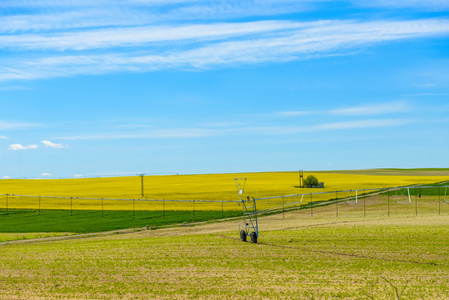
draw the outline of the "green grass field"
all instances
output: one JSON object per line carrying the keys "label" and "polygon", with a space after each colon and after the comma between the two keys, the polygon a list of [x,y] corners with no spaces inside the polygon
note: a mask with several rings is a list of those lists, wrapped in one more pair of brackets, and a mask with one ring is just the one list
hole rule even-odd
{"label": "green grass field", "polygon": [[153,228],[176,224],[183,224],[195,222],[201,222],[231,217],[242,216],[242,212],[232,211],[193,211],[137,211],[134,213],[131,211],[105,211],[102,215],[102,211],[81,211],[55,210],[48,210],[42,211],[39,215],[37,211],[25,210],[10,210],[7,215],[5,212],[0,213],[0,232],[5,233],[13,233],[54,232],[87,233],[146,227],[149,226]]}

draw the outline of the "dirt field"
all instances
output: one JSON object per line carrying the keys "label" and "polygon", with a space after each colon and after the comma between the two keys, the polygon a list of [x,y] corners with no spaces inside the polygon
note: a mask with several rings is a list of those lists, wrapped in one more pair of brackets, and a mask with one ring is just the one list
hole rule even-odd
{"label": "dirt field", "polygon": [[397,299],[397,294],[402,299],[449,299],[449,239],[449,213],[446,206],[440,215],[423,213],[416,216],[414,210],[399,210],[388,217],[383,206],[373,203],[364,217],[361,205],[340,203],[338,218],[335,214],[337,206],[316,207],[312,215],[310,210],[293,211],[260,218],[260,242],[256,244],[240,242],[238,230],[241,220],[142,231],[125,234],[111,233],[107,235],[55,241],[44,240],[36,243],[1,245],[0,270],[0,299],[182,299],[189,298],[212,299],[282,298],[313,299]]}

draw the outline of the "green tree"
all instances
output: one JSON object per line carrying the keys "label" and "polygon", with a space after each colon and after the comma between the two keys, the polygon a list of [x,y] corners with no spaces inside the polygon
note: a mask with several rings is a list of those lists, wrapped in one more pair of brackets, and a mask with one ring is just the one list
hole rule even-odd
{"label": "green tree", "polygon": [[307,187],[315,185],[319,185],[317,184],[319,183],[317,178],[313,175],[309,175],[304,181],[304,185]]}

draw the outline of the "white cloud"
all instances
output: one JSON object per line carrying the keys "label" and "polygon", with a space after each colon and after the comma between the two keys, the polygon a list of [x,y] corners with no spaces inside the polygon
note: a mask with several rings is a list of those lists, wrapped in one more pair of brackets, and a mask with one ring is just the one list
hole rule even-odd
{"label": "white cloud", "polygon": [[308,111],[285,111],[276,113],[278,116],[285,117],[303,116],[306,115],[313,113],[314,112]]}
{"label": "white cloud", "polygon": [[23,150],[32,149],[36,149],[38,148],[37,145],[31,144],[33,145],[22,146],[24,145],[18,144],[12,144],[9,146],[9,150]]}
{"label": "white cloud", "polygon": [[275,135],[296,134],[302,133],[326,131],[359,129],[372,128],[389,127],[396,126],[400,126],[412,123],[412,121],[407,119],[369,119],[367,120],[358,120],[338,122],[334,122],[317,124],[308,126],[275,126],[253,127],[249,127],[239,131],[253,134]]}
{"label": "white cloud", "polygon": [[[0,130],[20,130],[38,127],[42,126],[41,125],[33,123],[21,122],[14,122],[0,121]],[[1,70],[1,65],[0,68]],[[1,78],[1,74],[0,76]]]}
{"label": "white cloud", "polygon": [[1,178],[6,179],[10,179],[10,177],[8,176],[4,176]]}
{"label": "white cloud", "polygon": [[449,93],[420,93],[416,94],[412,94],[406,96],[449,96]]}
{"label": "white cloud", "polygon": [[337,122],[326,123],[318,124],[307,126],[275,126],[259,127],[247,128],[246,131],[250,133],[259,134],[292,134],[323,131],[344,130],[354,129],[371,128],[385,127],[398,126],[408,124],[412,121],[405,119],[373,119],[371,120],[360,120]]}
{"label": "white cloud", "polygon": [[46,140],[41,141],[42,145],[43,143],[45,147],[53,148],[57,148],[58,149],[67,147],[68,146],[61,144],[63,143],[54,143],[50,141]]}
{"label": "white cloud", "polygon": [[[85,41],[81,34],[66,40],[58,38],[49,43],[44,37],[37,36],[31,40],[25,40],[17,44],[24,43],[21,47],[36,45],[40,47],[67,47],[75,49],[86,47],[103,47],[107,54],[89,54],[84,52],[61,56],[57,53],[31,61],[24,60],[5,65],[0,64],[0,81],[68,76],[83,74],[103,74],[122,71],[139,72],[176,68],[186,69],[199,69],[225,65],[304,60],[333,55],[346,55],[352,51],[367,47],[377,43],[440,35],[445,36],[449,35],[449,20],[439,19],[422,19],[410,21],[372,21],[368,22],[348,21],[324,21],[303,23],[286,21],[257,22],[178,26],[171,28],[166,32],[167,27],[154,27],[154,32],[143,32],[134,36],[125,29],[109,29],[108,34],[101,38],[101,42],[97,42],[97,34]],[[149,34],[146,42],[151,40],[159,42],[149,47],[139,43],[141,35]],[[122,53],[117,49],[109,47],[130,46],[130,44],[142,47]],[[192,33],[191,28],[201,29],[199,33]],[[4,47],[9,44],[3,39]],[[190,43],[183,43],[188,38]],[[84,33],[88,38],[90,33]]]}
{"label": "white cloud", "polygon": [[[89,28],[104,28],[118,26],[135,26],[152,24],[183,23],[187,21],[238,19],[248,17],[281,15],[287,13],[301,12],[319,9],[332,0],[256,0],[252,1],[230,0],[223,1],[211,0],[146,0],[112,1],[99,0],[93,1],[80,0],[76,1],[66,0],[55,1],[45,0],[16,0],[12,1],[0,1],[0,9],[10,9],[26,7],[27,11],[17,15],[6,15],[0,18],[0,32],[7,32],[30,31],[34,33],[40,31],[64,30],[71,31]],[[414,8],[430,10],[440,10],[449,8],[449,2],[445,0],[349,0],[345,1],[357,6],[368,7],[377,7],[397,9],[404,8]]]}
{"label": "white cloud", "polygon": [[50,176],[53,174],[47,173],[42,173],[41,176]]}
{"label": "white cloud", "polygon": [[240,122],[215,122],[211,123],[206,123],[201,125],[205,127],[220,128],[225,128],[241,126],[244,123]]}
{"label": "white cloud", "polygon": [[430,88],[435,87],[438,85],[434,83],[423,83],[425,84],[420,84],[414,85],[415,87],[426,88]]}
{"label": "white cloud", "polygon": [[327,115],[356,116],[361,116],[378,115],[398,113],[403,113],[412,111],[412,107],[404,101],[399,101],[395,102],[383,103],[378,103],[361,106],[348,107],[335,109],[331,110],[311,111],[288,111],[278,112],[274,113],[275,116],[282,117],[290,117],[310,115]]}
{"label": "white cloud", "polygon": [[0,135],[0,139],[7,139],[9,138],[3,135]]}
{"label": "white cloud", "polygon": [[154,138],[158,139],[183,138],[197,138],[211,136],[216,134],[219,130],[206,129],[200,128],[178,128],[174,129],[157,129],[149,131],[136,132],[128,133],[102,133],[92,134],[73,136],[62,136],[58,139],[71,140],[103,140],[126,139],[145,139]]}
{"label": "white cloud", "polygon": [[[131,12],[119,14],[118,10],[114,11],[94,8],[87,8],[82,10],[77,10],[57,12],[50,13],[46,12],[34,14],[26,14],[6,16],[0,17],[0,31],[5,33],[30,31],[34,33],[41,31],[52,31],[100,27],[115,26],[133,26],[146,24],[145,20],[145,16],[136,11],[132,19]],[[111,17],[112,14],[116,16]]]}
{"label": "white cloud", "polygon": [[203,24],[197,25],[153,26],[123,27],[104,29],[100,29],[78,32],[72,32],[44,34],[25,34],[0,36],[0,48],[8,48],[50,50],[48,49],[64,50],[68,49],[77,50],[118,47],[127,47],[137,45],[141,46],[148,43],[193,40],[196,42],[203,40],[220,40],[230,38],[236,36],[243,36],[282,30],[282,31],[301,28],[306,25],[302,23],[285,21],[257,21],[259,22],[237,23]]}
{"label": "white cloud", "polygon": [[349,0],[360,6],[373,7],[383,7],[395,9],[402,8],[413,8],[433,10],[443,10],[449,8],[449,2],[446,0],[428,0],[424,1],[420,0]]}
{"label": "white cloud", "polygon": [[332,110],[331,113],[339,115],[355,116],[372,115],[384,114],[399,113],[407,112],[412,109],[406,103],[401,101],[402,102],[396,102],[380,104],[375,104],[363,106],[351,107]]}
{"label": "white cloud", "polygon": [[97,133],[86,135],[59,137],[62,139],[75,140],[109,140],[132,139],[168,139],[173,138],[177,139],[182,138],[201,138],[221,136],[254,134],[261,135],[293,134],[322,131],[345,130],[400,126],[416,122],[409,119],[399,118],[395,119],[376,119],[356,120],[337,122],[322,123],[311,125],[272,126],[242,126],[238,127],[234,126],[219,126],[216,128],[202,129],[204,128],[189,128],[167,129],[158,129],[150,132],[132,133],[127,134],[101,133]]}
{"label": "white cloud", "polygon": [[411,123],[411,121],[407,119],[376,119],[372,120],[358,120],[350,121],[338,122],[323,124],[318,125],[307,128],[307,130],[312,131],[337,130],[346,129],[374,128],[383,127],[387,127],[405,125]]}
{"label": "white cloud", "polygon": [[81,178],[85,176],[78,174],[76,174],[72,177],[77,178]]}
{"label": "white cloud", "polygon": [[251,1],[229,0],[224,1],[208,0],[179,0],[149,1],[138,0],[130,1],[105,1],[101,0],[91,1],[23,1],[15,0],[13,1],[0,1],[0,8],[26,7],[29,12],[18,15],[9,15],[0,18],[0,32],[12,32],[28,30],[35,32],[41,30],[50,30],[90,28],[103,28],[117,26],[134,26],[155,23],[182,22],[189,21],[234,19],[255,16],[268,16],[307,10],[312,7],[314,2],[326,2],[330,0],[275,0],[261,0]]}

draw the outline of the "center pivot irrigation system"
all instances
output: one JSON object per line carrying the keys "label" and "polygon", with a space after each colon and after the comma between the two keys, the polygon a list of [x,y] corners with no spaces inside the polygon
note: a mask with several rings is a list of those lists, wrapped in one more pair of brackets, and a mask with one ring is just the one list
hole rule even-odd
{"label": "center pivot irrigation system", "polygon": [[246,183],[247,178],[235,178],[237,188],[240,202],[243,208],[244,223],[243,228],[240,224],[239,228],[241,241],[247,242],[247,236],[250,236],[251,243],[256,243],[259,235],[258,230],[258,225],[257,212],[256,201],[254,197],[251,199],[248,195],[246,199],[242,198],[244,191]]}
{"label": "center pivot irrigation system", "polygon": [[[364,214],[365,216],[365,202],[367,197],[374,197],[385,194],[388,198],[387,203],[389,216],[390,195],[395,203],[408,204],[412,204],[412,193],[416,198],[415,203],[417,206],[418,200],[422,195],[426,196],[431,195],[438,196],[438,204],[442,195],[441,202],[449,203],[448,194],[448,186],[420,186],[422,185],[388,188],[377,188],[358,190],[331,191],[315,193],[308,193],[289,195],[261,198],[256,199],[244,194],[247,178],[244,177],[240,178],[235,178],[239,199],[238,203],[242,205],[244,225],[239,225],[240,240],[246,242],[249,235],[251,239],[251,243],[256,243],[259,237],[258,216],[270,212],[283,211],[286,209],[293,209],[303,203],[304,196],[310,195],[309,207],[313,216],[313,203],[312,198],[335,193],[335,198],[330,197],[326,200],[317,200],[323,203],[336,203],[338,217],[338,203],[343,202],[350,204],[358,204],[361,196],[363,200]],[[268,203],[272,204],[270,208],[265,208],[261,210],[257,210],[257,203],[261,204],[260,201],[264,201],[265,207]],[[439,193],[432,192],[436,187]],[[431,192],[424,192],[429,188]],[[278,204],[281,198],[282,205]],[[338,196],[343,194],[342,198]],[[266,202],[273,200],[272,202]]]}

